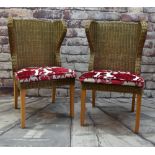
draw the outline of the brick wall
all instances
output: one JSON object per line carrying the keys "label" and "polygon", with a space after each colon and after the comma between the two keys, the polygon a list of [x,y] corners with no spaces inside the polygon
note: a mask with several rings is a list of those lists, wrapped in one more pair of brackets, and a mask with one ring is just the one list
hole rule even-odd
{"label": "brick wall", "polygon": [[[138,21],[143,19],[149,22],[148,29],[147,40],[146,40],[143,52],[142,67],[142,76],[146,79],[145,89],[144,93],[145,97],[155,97],[155,8],[118,8],[114,7],[106,8],[86,8],[0,8],[0,89],[1,93],[6,93],[7,91],[11,93],[13,85],[12,77],[10,53],[8,41],[7,24],[7,18],[10,16],[18,18],[30,18],[47,19],[51,20],[56,19],[62,19],[66,21],[68,28],[66,37],[63,42],[61,50],[61,56],[62,66],[71,68],[76,70],[79,76],[82,72],[87,71],[88,65],[89,54],[88,49],[88,44],[85,33],[84,28],[86,22],[92,19],[113,21],[111,20],[120,21]],[[28,91],[28,95],[34,95],[47,96],[51,95],[51,91],[47,89],[33,89]],[[129,97],[132,96],[128,94],[124,95],[123,93],[111,93],[107,92],[103,93],[99,92],[98,95],[100,97]],[[60,87],[57,91],[57,96],[68,96],[68,86],[64,87]],[[78,81],[76,83],[76,96],[80,95],[80,89]],[[87,93],[90,94],[90,92]]]}

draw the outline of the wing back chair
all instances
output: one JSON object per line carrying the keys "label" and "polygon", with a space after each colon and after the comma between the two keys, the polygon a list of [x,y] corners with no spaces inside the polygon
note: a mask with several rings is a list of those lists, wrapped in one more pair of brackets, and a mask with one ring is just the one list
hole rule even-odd
{"label": "wing back chair", "polygon": [[67,29],[64,22],[60,20],[56,21],[39,20],[31,19],[14,19],[10,18],[8,22],[8,30],[10,46],[12,61],[13,74],[14,84],[14,105],[16,109],[17,107],[18,95],[20,90],[21,104],[21,127],[25,129],[25,99],[26,89],[37,88],[52,88],[52,102],[55,102],[56,86],[63,85],[70,85],[70,116],[73,117],[74,115],[74,86],[76,73],[73,70],[61,67],[60,54],[60,48],[63,40],[66,34]]}
{"label": "wing back chair", "polygon": [[84,125],[85,108],[85,104],[86,92],[87,89],[92,90],[92,106],[95,107],[95,100],[96,90],[105,91],[120,92],[129,93],[133,94],[132,101],[132,112],[135,108],[135,98],[137,95],[136,119],[135,130],[136,134],[139,130],[140,118],[141,105],[141,101],[144,83],[144,78],[140,77],[141,69],[141,64],[142,52],[147,31],[147,23],[143,21],[139,22],[129,22],[113,21],[109,21],[101,22],[91,21],[86,27],[85,29],[90,49],[89,72],[82,74],[79,79],[81,82],[82,89],[81,98],[81,125]]}

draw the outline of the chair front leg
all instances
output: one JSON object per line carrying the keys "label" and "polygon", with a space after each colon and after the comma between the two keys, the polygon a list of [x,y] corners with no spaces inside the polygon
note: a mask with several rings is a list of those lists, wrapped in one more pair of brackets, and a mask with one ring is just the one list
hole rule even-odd
{"label": "chair front leg", "polygon": [[85,125],[84,124],[85,117],[85,113],[86,107],[85,108],[86,96],[86,89],[82,89],[81,92],[81,112],[80,116],[81,126]]}
{"label": "chair front leg", "polygon": [[73,119],[74,115],[74,83],[70,85],[70,117],[72,117]]}
{"label": "chair front leg", "polygon": [[21,128],[25,128],[25,98],[26,90],[25,89],[21,89],[20,91],[21,103]]}
{"label": "chair front leg", "polygon": [[96,90],[92,90],[92,107],[95,107],[95,100],[96,94]]}
{"label": "chair front leg", "polygon": [[52,103],[55,103],[56,91],[56,86],[53,86],[52,89]]}
{"label": "chair front leg", "polygon": [[136,112],[136,116],[135,129],[135,133],[138,133],[139,132],[140,120],[141,109],[141,105],[142,95],[140,94],[137,95],[137,99]]}
{"label": "chair front leg", "polygon": [[17,109],[18,107],[18,89],[15,79],[14,81],[14,108]]}
{"label": "chair front leg", "polygon": [[133,94],[132,99],[132,103],[131,112],[134,112],[135,108],[135,102],[136,94]]}

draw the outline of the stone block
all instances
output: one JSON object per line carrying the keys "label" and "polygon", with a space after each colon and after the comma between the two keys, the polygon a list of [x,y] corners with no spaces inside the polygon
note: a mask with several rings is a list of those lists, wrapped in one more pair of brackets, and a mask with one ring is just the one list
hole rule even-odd
{"label": "stone block", "polygon": [[143,72],[150,73],[154,73],[155,72],[155,68],[154,65],[142,65],[141,70]]}
{"label": "stone block", "polygon": [[12,63],[10,62],[0,62],[0,70],[8,70],[12,69]]}
{"label": "stone block", "polygon": [[130,22],[133,21],[135,22],[143,20],[148,21],[148,15],[147,14],[139,13],[124,13],[126,14],[121,14],[121,17],[122,21]]}
{"label": "stone block", "polygon": [[74,10],[83,10],[84,12],[85,8],[86,7],[70,7],[67,9]]}
{"label": "stone block", "polygon": [[84,10],[87,11],[100,11],[102,9],[99,7],[84,7]]}
{"label": "stone block", "polygon": [[13,87],[13,79],[2,79],[3,87]]}
{"label": "stone block", "polygon": [[9,14],[6,10],[7,9],[0,9],[0,18],[3,18],[1,17],[6,18],[10,15]]}
{"label": "stone block", "polygon": [[1,26],[0,29],[0,36],[7,36],[8,34],[8,30],[6,26]]}
{"label": "stone block", "polygon": [[0,20],[0,26],[7,26],[8,19],[3,17],[1,17]]}
{"label": "stone block", "polygon": [[53,19],[62,19],[62,10],[54,10],[52,11],[53,17]]}
{"label": "stone block", "polygon": [[150,57],[142,56],[142,64],[155,64],[155,57]]}
{"label": "stone block", "polygon": [[10,72],[3,70],[5,71],[1,70],[0,73],[0,78],[10,78],[11,76],[10,77]]}
{"label": "stone block", "polygon": [[9,53],[0,53],[0,61],[2,62],[5,61],[3,62],[7,61],[10,61],[11,59],[11,57]]}
{"label": "stone block", "polygon": [[2,46],[2,52],[5,53],[10,53],[10,48],[9,44],[6,44]]}
{"label": "stone block", "polygon": [[67,27],[70,28],[81,28],[81,20],[66,20],[67,24]]}
{"label": "stone block", "polygon": [[143,56],[154,57],[155,57],[155,49],[154,48],[152,49],[145,48],[147,49],[143,49]]}
{"label": "stone block", "polygon": [[71,63],[70,62],[84,63],[88,63],[88,55],[66,55],[67,62]]}
{"label": "stone block", "polygon": [[[144,50],[147,50],[149,49],[147,48],[152,49],[153,47],[153,41],[151,40],[146,40],[144,44]],[[145,49],[145,48],[146,48],[147,49]]]}
{"label": "stone block", "polygon": [[142,73],[141,75],[144,79],[145,80],[152,80],[152,78],[153,78],[151,73]]}
{"label": "stone block", "polygon": [[61,52],[62,54],[77,55],[86,55],[90,53],[88,53],[89,49],[88,46],[62,46],[61,48]]}
{"label": "stone block", "polygon": [[148,25],[148,31],[151,32],[153,31],[153,23],[149,22]]}
{"label": "stone block", "polygon": [[86,37],[85,30],[84,28],[68,28],[67,31],[66,37]]}
{"label": "stone block", "polygon": [[10,78],[13,78],[13,74],[12,69],[10,72],[9,70],[10,76]]}
{"label": "stone block", "polygon": [[83,72],[88,71],[88,63],[75,63],[75,70],[78,71]]}
{"label": "stone block", "polygon": [[33,17],[36,18],[42,18],[49,19],[53,19],[53,13],[52,12],[54,11],[50,10],[46,10],[40,9],[38,11],[38,9],[33,12]]}
{"label": "stone block", "polygon": [[15,17],[22,18],[20,17],[25,18],[32,18],[33,17],[33,13],[32,10],[28,9],[20,8],[13,8],[9,9],[6,9],[6,10],[9,14],[9,16],[14,17]]}
{"label": "stone block", "polygon": [[115,12],[124,13],[128,11],[128,8],[126,7],[102,7],[101,6],[100,11],[107,12]]}
{"label": "stone block", "polygon": [[155,81],[155,72],[152,77],[153,77],[153,81]]}
{"label": "stone block", "polygon": [[146,81],[146,88],[149,89],[155,89],[155,82],[151,81]]}
{"label": "stone block", "polygon": [[70,68],[71,69],[75,70],[75,66],[74,63],[61,63],[62,67]]}
{"label": "stone block", "polygon": [[120,20],[120,14],[119,13],[111,12],[107,12],[109,13],[105,12],[93,11],[89,11],[88,14],[88,18],[86,19],[94,20],[92,19],[99,20],[106,20],[111,21],[116,20],[114,21],[119,20]]}
{"label": "stone block", "polygon": [[[88,16],[88,12],[85,11],[80,11],[80,10],[72,10],[69,12],[69,15],[67,17],[69,17],[67,19],[71,19],[72,20],[72,19],[76,19],[77,20],[77,19],[88,19],[89,16]],[[66,19],[66,18],[65,19]]]}
{"label": "stone block", "polygon": [[66,57],[69,55],[67,55],[61,54],[60,59],[61,57],[61,63],[66,63],[67,61]]}
{"label": "stone block", "polygon": [[148,23],[148,32],[150,32],[155,31],[155,23],[149,22]]}
{"label": "stone block", "polygon": [[71,11],[66,9],[63,11],[63,19],[68,20],[70,20],[71,16]]}
{"label": "stone block", "polygon": [[149,21],[155,23],[155,13],[153,13],[149,15]]}
{"label": "stone block", "polygon": [[85,27],[88,22],[89,24],[91,20],[89,19],[90,20],[87,19],[85,20],[81,20],[81,27],[84,28],[85,28]]}
{"label": "stone block", "polygon": [[88,42],[86,38],[67,38],[66,41],[66,45],[71,46],[84,46],[88,45]]}
{"label": "stone block", "polygon": [[147,36],[146,39],[150,40],[154,40],[155,38],[155,32],[147,32]]}
{"label": "stone block", "polygon": [[143,12],[143,8],[141,7],[129,7],[128,10],[128,12],[136,13]]}
{"label": "stone block", "polygon": [[6,36],[0,36],[0,44],[4,45],[2,44],[8,44],[9,42],[8,37]]}
{"label": "stone block", "polygon": [[148,13],[155,13],[155,7],[144,7],[143,10],[143,12]]}

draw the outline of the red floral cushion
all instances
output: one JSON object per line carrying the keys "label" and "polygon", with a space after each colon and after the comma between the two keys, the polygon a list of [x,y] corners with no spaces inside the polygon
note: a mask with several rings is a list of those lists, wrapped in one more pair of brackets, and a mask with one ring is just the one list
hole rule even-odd
{"label": "red floral cushion", "polygon": [[73,70],[61,67],[50,67],[46,66],[48,67],[34,67],[24,68],[20,70],[15,73],[15,78],[21,82],[21,83],[24,82],[29,82],[42,81],[56,79],[74,78],[76,77],[76,73]]}
{"label": "red floral cushion", "polygon": [[82,82],[99,83],[108,84],[125,85],[134,86],[143,87],[144,85],[144,79],[141,77],[135,74],[133,74],[129,72],[116,71],[106,70],[101,70],[97,71],[93,71],[87,72],[83,74],[79,77],[79,80]]}

